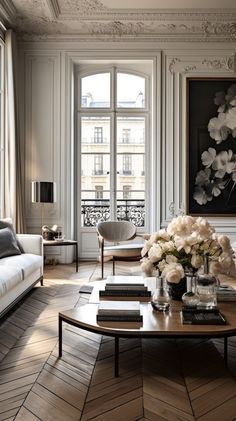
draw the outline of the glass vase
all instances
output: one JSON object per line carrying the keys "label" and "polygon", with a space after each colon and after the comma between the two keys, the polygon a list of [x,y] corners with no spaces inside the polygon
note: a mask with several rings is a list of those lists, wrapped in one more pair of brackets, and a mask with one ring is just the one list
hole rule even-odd
{"label": "glass vase", "polygon": [[199,296],[199,302],[197,306],[197,307],[205,309],[211,309],[217,307],[217,284],[218,282],[215,276],[209,272],[209,258],[208,256],[204,256],[204,261],[203,274],[198,274],[197,277],[197,285],[196,289]]}
{"label": "glass vase", "polygon": [[196,307],[198,304],[200,300],[199,296],[196,289],[196,276],[192,273],[186,273],[186,283],[187,291],[183,294],[182,299],[184,306],[189,307]]}
{"label": "glass vase", "polygon": [[164,311],[169,309],[171,300],[165,279],[161,277],[156,277],[156,288],[152,294],[151,303],[154,309],[158,310],[162,310]]}

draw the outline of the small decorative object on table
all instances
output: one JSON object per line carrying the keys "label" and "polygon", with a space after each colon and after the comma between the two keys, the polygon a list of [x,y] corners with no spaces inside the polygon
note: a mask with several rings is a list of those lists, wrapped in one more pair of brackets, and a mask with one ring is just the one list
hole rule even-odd
{"label": "small decorative object on table", "polygon": [[196,291],[196,276],[192,274],[194,273],[188,272],[190,273],[186,273],[186,279],[187,291],[183,294],[182,299],[183,303],[185,307],[196,307],[198,304],[200,299],[198,294]]}
{"label": "small decorative object on table", "polygon": [[165,311],[169,309],[170,305],[170,297],[167,284],[165,279],[162,277],[157,277],[156,280],[156,288],[153,293],[151,301],[152,307],[156,310],[161,310]]}
{"label": "small decorative object on table", "polygon": [[[201,217],[194,217],[187,215],[175,217],[170,223],[167,228],[153,234],[146,241],[141,253],[142,254],[141,267],[142,271],[151,276],[154,269],[158,269],[162,275],[172,287],[170,290],[173,295],[173,299],[180,299],[186,291],[183,287],[184,280],[187,272],[192,272],[194,275],[204,263],[204,256],[209,256],[210,272],[215,275],[226,269],[229,270],[234,267],[233,256],[233,251],[231,247],[229,238],[224,235],[220,235],[216,234],[214,229],[207,220]],[[175,288],[180,290],[178,296],[173,294],[173,283]]]}
{"label": "small decorative object on table", "polygon": [[217,291],[218,281],[216,277],[212,274],[209,273],[209,260],[208,255],[204,255],[204,273],[202,274],[198,274],[197,277],[197,291],[199,298],[198,308],[199,307],[205,309],[213,308],[217,307]]}

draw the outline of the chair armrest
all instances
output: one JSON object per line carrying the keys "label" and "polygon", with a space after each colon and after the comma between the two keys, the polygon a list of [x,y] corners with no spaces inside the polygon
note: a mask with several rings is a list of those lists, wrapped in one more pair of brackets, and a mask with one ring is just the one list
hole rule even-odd
{"label": "chair armrest", "polygon": [[16,236],[18,240],[22,246],[25,253],[29,253],[38,255],[43,256],[43,239],[41,235],[33,234],[16,234]]}

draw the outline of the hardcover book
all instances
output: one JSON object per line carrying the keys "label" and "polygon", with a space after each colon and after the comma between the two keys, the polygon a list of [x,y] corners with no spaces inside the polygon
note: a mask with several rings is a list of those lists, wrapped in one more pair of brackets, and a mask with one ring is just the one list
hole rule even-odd
{"label": "hardcover book", "polygon": [[98,315],[140,315],[140,303],[137,301],[103,301],[99,303],[98,311]]}

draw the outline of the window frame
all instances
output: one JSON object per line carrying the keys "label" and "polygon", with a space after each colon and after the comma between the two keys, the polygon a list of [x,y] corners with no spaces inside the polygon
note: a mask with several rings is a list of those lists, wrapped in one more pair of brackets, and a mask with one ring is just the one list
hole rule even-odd
{"label": "window frame", "polygon": [[0,73],[0,181],[0,217],[3,217],[4,189],[4,147],[5,125],[5,45],[3,41],[0,36],[0,68],[1,66]]}
{"label": "window frame", "polygon": [[[143,117],[145,127],[144,130],[144,150],[145,168],[144,173],[147,175],[148,162],[147,161],[150,150],[150,146],[148,142],[152,133],[150,125],[152,115],[151,112],[152,108],[151,103],[151,78],[150,74],[141,71],[137,71],[123,67],[119,63],[115,66],[110,66],[102,65],[101,69],[99,65],[94,66],[89,64],[87,69],[86,67],[77,72],[78,79],[77,88],[78,97],[77,106],[77,113],[78,117],[77,124],[78,128],[81,128],[81,122],[83,117],[98,116],[110,118],[110,171],[112,171],[114,175],[110,177],[110,189],[109,189],[111,201],[110,211],[112,216],[116,218],[116,203],[120,201],[117,195],[123,191],[117,189],[116,193],[116,174],[117,174],[115,157],[116,155],[116,146],[113,142],[118,142],[116,130],[116,125],[115,120],[119,117]],[[110,87],[111,107],[102,108],[102,107],[94,108],[96,107],[86,108],[81,106],[82,81],[83,77],[110,72]],[[135,107],[116,107],[117,85],[116,73],[122,73],[136,76],[143,77],[145,82],[145,107],[141,108]],[[147,191],[149,191],[149,185],[147,181],[148,177],[146,175],[145,180],[145,188],[142,190],[133,189],[132,192],[143,193],[145,198],[139,200],[144,200],[145,215],[145,221],[144,226],[137,228],[141,231],[144,231],[150,225],[150,219],[146,211],[148,209],[149,197],[149,193],[147,196]],[[78,139],[79,145],[77,149],[79,154],[79,158],[81,159],[80,149],[81,135],[82,137],[81,129],[78,130]],[[78,197],[81,204],[83,191],[87,193],[94,190],[81,190]],[[92,228],[81,225],[80,230],[89,230]],[[79,175],[78,180],[79,185],[81,186],[80,176]],[[104,193],[108,192],[104,189]]]}

